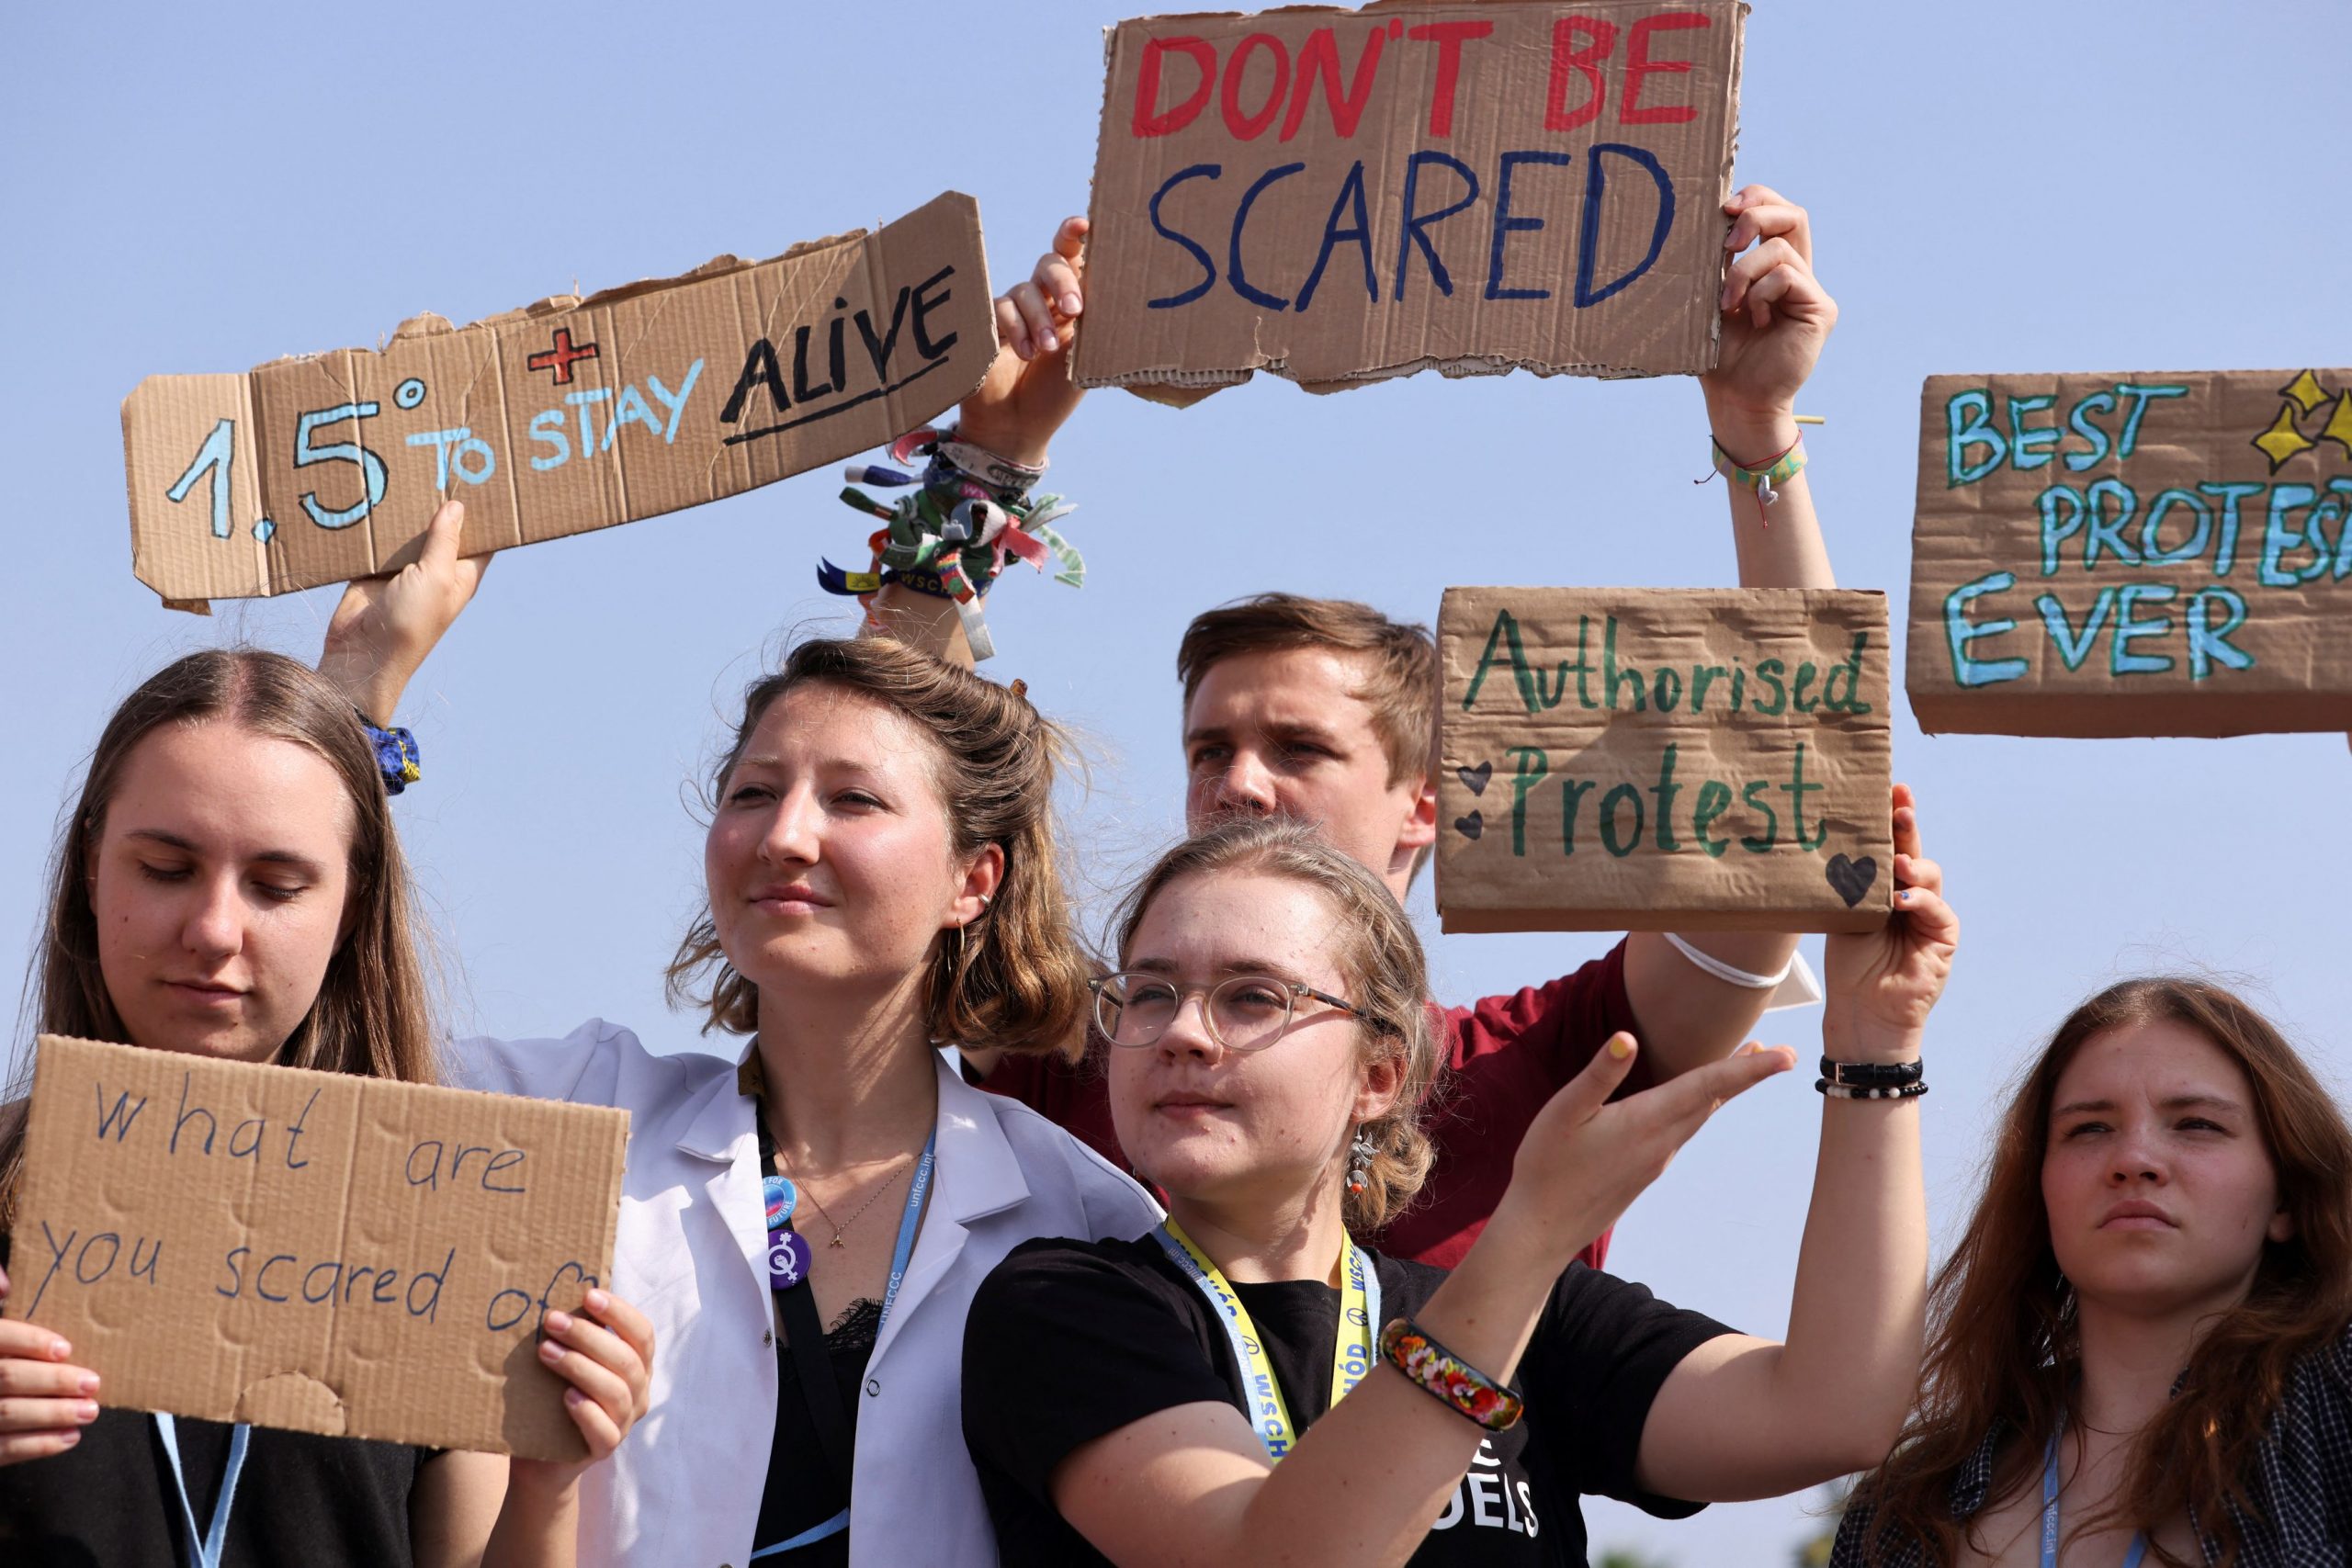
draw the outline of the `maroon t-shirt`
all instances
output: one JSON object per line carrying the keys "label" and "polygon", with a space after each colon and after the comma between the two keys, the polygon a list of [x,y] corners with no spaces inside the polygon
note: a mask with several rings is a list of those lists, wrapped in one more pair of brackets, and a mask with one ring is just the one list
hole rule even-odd
{"label": "maroon t-shirt", "polygon": [[[1419,1196],[1379,1236],[1363,1238],[1385,1253],[1449,1269],[1458,1266],[1507,1189],[1520,1141],[1546,1102],[1619,1030],[1637,1032],[1623,977],[1623,942],[1603,956],[1542,986],[1443,1010],[1450,1067],[1439,1077],[1424,1122],[1435,1148],[1435,1161]],[[1005,1056],[990,1073],[983,1087],[1028,1104],[1123,1168],[1129,1168],[1116,1137],[1099,1053],[1109,1048],[1098,1041],[1076,1066],[1049,1056]],[[1610,1237],[1606,1231],[1578,1255],[1590,1268],[1602,1268]],[[1644,1053],[1620,1093],[1633,1092],[1651,1083]]]}

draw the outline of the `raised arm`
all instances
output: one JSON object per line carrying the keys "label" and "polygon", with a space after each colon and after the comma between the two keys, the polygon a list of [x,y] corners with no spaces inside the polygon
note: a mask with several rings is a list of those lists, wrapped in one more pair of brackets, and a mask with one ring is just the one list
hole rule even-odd
{"label": "raised arm", "polygon": [[[1384,1364],[1306,1431],[1279,1466],[1272,1466],[1244,1415],[1224,1402],[1182,1404],[1131,1423],[1072,1451],[1052,1473],[1051,1496],[1062,1517],[1121,1568],[1166,1568],[1208,1561],[1350,1564],[1402,1563],[1416,1550],[1476,1454],[1484,1431]],[[1786,1050],[1746,1052],[1611,1104],[1635,1057],[1634,1041],[1621,1033],[1545,1106],[1519,1148],[1511,1188],[1463,1264],[1413,1317],[1419,1327],[1492,1379],[1509,1381],[1561,1275],[1587,1239],[1610,1226],[1722,1102],[1792,1065]]]}
{"label": "raised arm", "polygon": [[[1724,206],[1731,223],[1718,367],[1700,378],[1714,444],[1736,466],[1760,470],[1798,445],[1795,402],[1838,317],[1837,306],[1813,273],[1813,239],[1808,213],[1766,186],[1749,186]],[[1655,1071],[1668,1076],[1724,1055],[1750,1034],[1769,1000],[1771,988],[1724,979],[1688,957],[1658,932],[1631,934],[1624,957],[1627,991]],[[1753,487],[1724,480],[1741,587],[1832,588],[1836,583],[1804,474],[1774,482],[1775,500],[1766,507]],[[1733,971],[1759,978],[1781,975],[1797,950],[1792,933],[1708,932],[1681,939]]]}
{"label": "raised arm", "polygon": [[[961,439],[1021,465],[1040,468],[1046,463],[1049,440],[1075,410],[1083,392],[1069,379],[1069,353],[1083,307],[1084,248],[1088,220],[1074,216],[1064,220],[1030,276],[995,300],[1000,349],[981,386],[959,405],[956,427]],[[868,614],[871,627],[967,669],[975,662],[954,603],[890,582],[876,594]]]}
{"label": "raised arm", "polygon": [[[1824,1099],[1815,1181],[1803,1241],[1786,1343],[1730,1335],[1702,1345],[1670,1372],[1652,1406],[1640,1448],[1640,1481],[1647,1490],[1698,1502],[1775,1496],[1883,1461],[1915,1396],[1922,1351],[1928,1245],[1917,1100]],[[1941,868],[1921,854],[1917,811],[1906,785],[1894,789],[1896,911],[1883,931],[1829,939],[1824,1039],[1826,1055],[1843,1064],[1918,1061],[1927,1019],[1945,983],[1958,939],[1958,920],[1941,896]]]}

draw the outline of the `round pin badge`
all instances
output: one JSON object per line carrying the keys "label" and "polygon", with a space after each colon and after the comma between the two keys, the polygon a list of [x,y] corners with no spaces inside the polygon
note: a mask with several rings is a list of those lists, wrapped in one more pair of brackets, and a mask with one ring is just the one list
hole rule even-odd
{"label": "round pin badge", "polygon": [[796,1231],[783,1230],[772,1236],[768,1255],[768,1268],[772,1287],[778,1289],[788,1289],[797,1285],[807,1277],[811,1259],[810,1248],[806,1239]]}
{"label": "round pin badge", "polygon": [[797,1206],[797,1190],[789,1179],[777,1173],[763,1177],[763,1189],[765,1210],[765,1228],[772,1232],[780,1228],[789,1221]]}

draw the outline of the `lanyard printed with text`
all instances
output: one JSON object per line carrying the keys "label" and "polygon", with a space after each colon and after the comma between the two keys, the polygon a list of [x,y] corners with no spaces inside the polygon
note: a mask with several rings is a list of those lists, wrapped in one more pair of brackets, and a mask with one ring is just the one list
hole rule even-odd
{"label": "lanyard printed with text", "polygon": [[[1279,1462],[1298,1439],[1268,1358],[1245,1305],[1220,1270],[1171,1218],[1154,1230],[1154,1239],[1210,1301],[1226,1332],[1245,1384],[1245,1396],[1254,1427],[1272,1461]],[[1343,1235],[1344,1261],[1340,1329],[1335,1338],[1330,1403],[1334,1406],[1370,1371],[1380,1303],[1380,1282],[1366,1253]]]}
{"label": "lanyard printed with text", "polygon": [[[2058,1438],[2054,1433],[2046,1449],[2041,1556],[2041,1568],[2056,1568],[2060,1535],[2059,1472]],[[2120,1568],[2138,1568],[2149,1547],[2144,1536],[2135,1532],[2127,1549]]]}

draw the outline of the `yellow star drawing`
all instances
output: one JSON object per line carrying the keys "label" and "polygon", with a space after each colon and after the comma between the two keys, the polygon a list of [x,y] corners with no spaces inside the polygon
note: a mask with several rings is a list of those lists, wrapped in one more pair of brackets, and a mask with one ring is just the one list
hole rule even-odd
{"label": "yellow star drawing", "polygon": [[2292,457],[2313,447],[2316,444],[2303,435],[2296,426],[2293,406],[2290,401],[2283,404],[2274,423],[2262,434],[2253,438],[2251,443],[2267,457],[2273,473]]}
{"label": "yellow star drawing", "polygon": [[2331,396],[2308,367],[2281,390],[2281,394],[2294,404],[2300,415],[2308,415]]}
{"label": "yellow star drawing", "polygon": [[2352,458],[2352,389],[2337,397],[2335,408],[2318,439],[2322,442],[2335,441],[2348,458]]}

